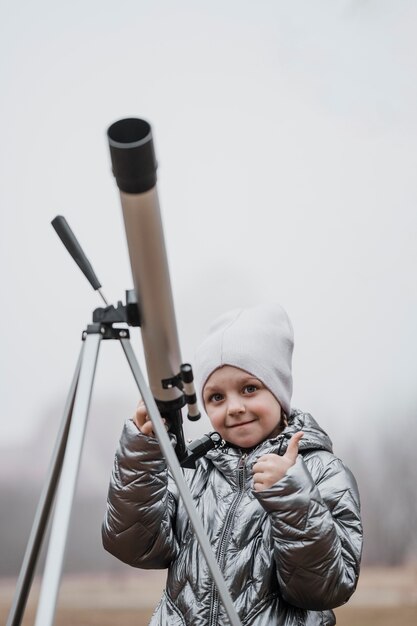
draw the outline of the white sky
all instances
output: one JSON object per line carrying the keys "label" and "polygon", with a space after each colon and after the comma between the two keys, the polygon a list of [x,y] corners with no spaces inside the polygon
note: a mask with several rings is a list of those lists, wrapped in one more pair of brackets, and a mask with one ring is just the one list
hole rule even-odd
{"label": "white sky", "polygon": [[[416,3],[406,0],[331,0],[170,2],[150,1],[1,2],[0,7],[0,210],[2,314],[0,443],[28,441],[41,426],[46,413],[64,403],[79,350],[81,333],[100,301],[61,245],[49,222],[58,214],[65,215],[97,272],[107,298],[116,303],[132,285],[117,189],[110,171],[106,129],[114,120],[131,115],[148,119],[153,126],[159,169],[159,189],[183,356],[188,361],[212,318],[228,308],[275,299],[286,307],[295,326],[294,405],[312,412],[336,440],[355,439],[355,429],[407,413],[416,403],[415,366],[417,350],[416,245],[417,68]],[[137,394],[120,348],[102,345],[95,395],[122,407],[114,418],[118,431]]]}

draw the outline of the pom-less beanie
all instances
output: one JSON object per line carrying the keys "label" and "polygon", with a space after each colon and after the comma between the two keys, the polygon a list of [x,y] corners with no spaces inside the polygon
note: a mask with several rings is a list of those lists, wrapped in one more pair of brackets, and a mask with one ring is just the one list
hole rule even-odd
{"label": "pom-less beanie", "polygon": [[279,304],[268,304],[245,309],[235,309],[220,316],[212,325],[206,338],[195,352],[194,371],[196,386],[202,403],[203,389],[210,375],[217,369],[225,365],[233,366],[246,371],[263,382],[278,400],[285,414],[289,417],[291,406],[292,384],[291,362],[294,342],[292,325],[285,310]]}

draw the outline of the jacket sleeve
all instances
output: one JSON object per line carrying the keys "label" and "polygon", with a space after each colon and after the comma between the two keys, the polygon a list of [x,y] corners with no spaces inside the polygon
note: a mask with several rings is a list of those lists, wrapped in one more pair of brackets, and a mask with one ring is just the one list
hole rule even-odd
{"label": "jacket sleeve", "polygon": [[174,532],[174,522],[176,507],[176,498],[169,488],[167,468],[156,439],[142,435],[133,422],[128,420],[125,425],[116,454],[108,494],[106,515],[102,527],[102,538],[104,548],[118,559],[132,566],[147,569],[165,569],[175,557],[178,548]]}
{"label": "jacket sleeve", "polygon": [[362,546],[362,530],[359,497],[356,482],[351,472],[332,453],[321,451],[307,454],[305,460],[300,456],[284,477],[271,488],[254,494],[269,514],[272,546],[276,563],[278,580],[283,598],[292,605],[309,610],[325,610],[334,608],[346,602],[355,590],[358,579]]}

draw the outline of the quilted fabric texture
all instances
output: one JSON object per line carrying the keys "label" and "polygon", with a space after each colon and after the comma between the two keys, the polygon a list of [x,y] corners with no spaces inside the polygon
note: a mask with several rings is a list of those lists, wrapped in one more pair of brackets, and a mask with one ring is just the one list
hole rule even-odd
{"label": "quilted fabric texture", "polygon": [[[293,411],[286,430],[275,439],[265,441],[248,453],[228,445],[210,452],[198,462],[197,470],[184,470],[194,500],[241,621],[244,626],[332,626],[335,622],[331,609],[347,601],[357,585],[362,543],[359,497],[355,480],[351,473],[333,453],[330,439],[309,414]],[[139,568],[168,568],[166,590],[151,620],[151,625],[226,626],[229,622],[174,483],[170,478],[156,440],[142,435],[129,419],[125,426],[117,453],[109,491],[107,512],[103,527],[103,542],[106,549],[124,562]],[[301,428],[304,433],[297,461],[280,481],[267,490],[255,493],[252,488],[252,467],[258,457],[266,453],[284,453],[289,437]]]}

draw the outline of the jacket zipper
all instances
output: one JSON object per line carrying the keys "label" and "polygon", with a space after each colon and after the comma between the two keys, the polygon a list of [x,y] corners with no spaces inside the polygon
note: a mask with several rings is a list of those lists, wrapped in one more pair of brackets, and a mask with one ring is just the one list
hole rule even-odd
{"label": "jacket zipper", "polygon": [[[216,556],[220,569],[224,566],[225,550],[229,538],[232,527],[232,521],[237,508],[244,493],[245,477],[245,463],[247,455],[245,452],[240,459],[237,470],[237,478],[238,492],[230,508],[225,521]],[[211,598],[209,620],[209,626],[217,626],[217,621],[219,610],[219,593],[217,588],[213,581],[211,591]]]}

